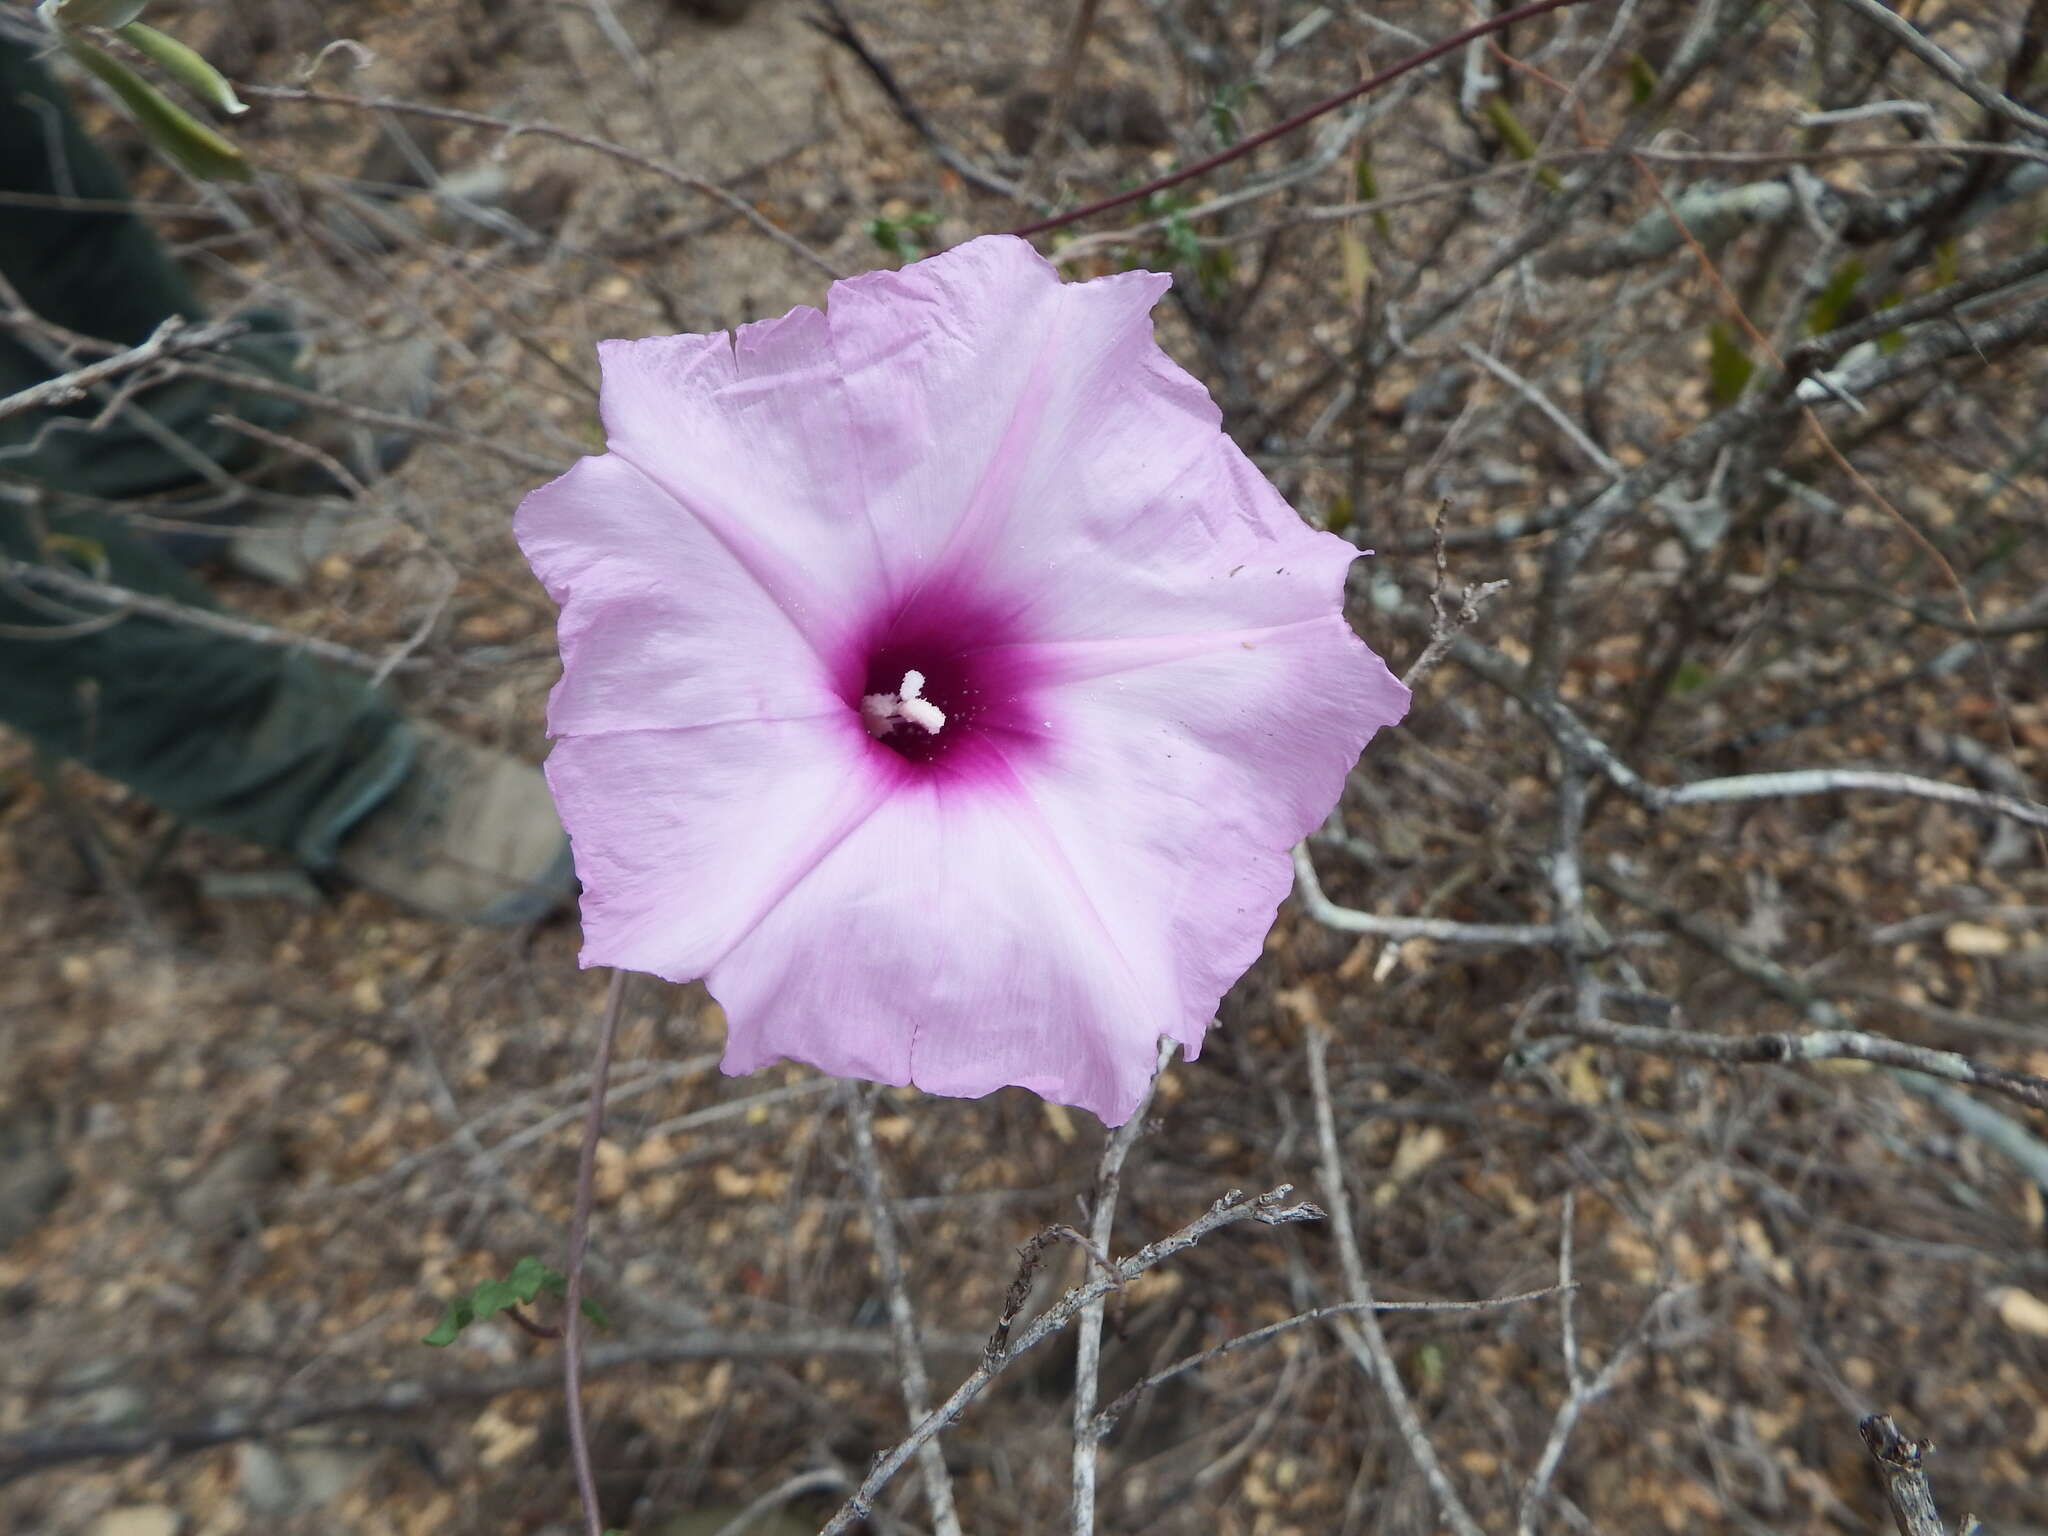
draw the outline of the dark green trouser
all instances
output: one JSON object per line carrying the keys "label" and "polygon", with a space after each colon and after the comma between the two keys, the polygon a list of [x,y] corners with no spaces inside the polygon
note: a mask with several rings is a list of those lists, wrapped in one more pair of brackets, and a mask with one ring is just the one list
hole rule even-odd
{"label": "dark green trouser", "polygon": [[[288,651],[140,616],[93,624],[105,610],[55,601],[0,574],[0,724],[110,777],[181,818],[324,865],[341,833],[394,787],[409,765],[413,738],[389,703],[362,680]],[[80,131],[59,89],[24,48],[0,38],[0,270],[33,313],[58,326],[124,345],[143,341],[167,316],[203,317],[195,297],[152,232],[119,207],[54,207],[7,200],[6,193],[119,205],[127,196],[121,176]],[[134,590],[211,608],[205,588],[119,517],[69,501],[65,494],[115,500],[190,487],[196,472],[126,412],[95,428],[106,397],[0,419],[0,553],[12,561],[59,562]],[[208,420],[219,411],[274,428],[292,420],[293,407],[185,376],[137,395],[136,404],[193,449],[233,472],[253,458],[251,440]],[[33,336],[0,320],[0,399],[88,359],[55,360]],[[292,344],[276,316],[255,315],[236,349],[239,362],[287,376]]]}

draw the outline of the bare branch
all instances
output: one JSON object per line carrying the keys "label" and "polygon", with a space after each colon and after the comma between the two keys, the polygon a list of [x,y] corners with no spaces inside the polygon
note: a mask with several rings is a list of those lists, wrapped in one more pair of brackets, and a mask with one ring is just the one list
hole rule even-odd
{"label": "bare branch", "polygon": [[1058,228],[1147,197],[1203,175],[1297,129],[1339,107],[1445,55],[1452,54],[1470,42],[1581,0],[1535,0],[1518,8],[1489,17],[1378,72],[1363,81],[1213,155],[1137,187],[1015,229],[1012,234],[1027,236]]}
{"label": "bare branch", "polygon": [[[905,1407],[913,1427],[930,1415],[931,1390],[918,1327],[904,1275],[893,1217],[889,1208],[874,1138],[869,1090],[850,1085],[844,1090],[855,1153],[855,1166],[867,1211],[872,1239],[886,1292]],[[941,1536],[962,1536],[951,1484],[936,1435],[918,1448],[918,1461],[934,1525]]]}
{"label": "bare branch", "polygon": [[1140,1399],[1163,1384],[1216,1360],[1304,1326],[1367,1310],[1377,1313],[1470,1313],[1491,1311],[1547,1299],[1560,1293],[1559,1286],[1552,1287],[1473,1301],[1343,1302],[1311,1309],[1235,1337],[1184,1358],[1134,1384],[1096,1415],[1094,1425],[1097,1436],[1107,1436]]}
{"label": "bare branch", "polygon": [[600,1026],[581,1147],[565,1271],[563,1368],[569,1436],[587,1536],[604,1536],[581,1395],[583,1353],[581,1308],[584,1267],[594,1196],[597,1153],[603,1130],[606,1091],[628,972],[616,969],[611,977]]}
{"label": "bare branch", "polygon": [[[1095,1416],[1099,1384],[1100,1342],[1106,1298],[1098,1297],[1083,1306],[1077,1330],[1076,1379],[1072,1419],[1073,1428],[1072,1483],[1070,1514],[1074,1536],[1093,1536],[1095,1511],[1098,1433]],[[1123,1162],[1141,1134],[1158,1084],[1173,1056],[1175,1042],[1161,1038],[1154,1072],[1139,1103],[1127,1120],[1109,1135],[1098,1165],[1089,1232],[1094,1252],[1106,1253],[1111,1241]]]}
{"label": "bare branch", "polygon": [[1839,4],[1893,38],[1950,85],[1984,109],[2037,136],[2048,138],[2048,119],[1989,86],[1923,34],[1912,22],[1875,0],[1835,0]]}
{"label": "bare branch", "polygon": [[1550,732],[1559,745],[1597,770],[1637,803],[1657,812],[1685,805],[1864,791],[1896,794],[1956,805],[2048,828],[2048,805],[1901,772],[1873,769],[1813,769],[1731,776],[1675,786],[1653,785],[1627,765],[1550,692],[1531,686],[1505,657],[1461,634],[1452,639],[1451,656],[1517,698]]}
{"label": "bare branch", "polygon": [[[1934,1449],[1931,1442],[1905,1439],[1891,1415],[1874,1415],[1862,1420],[1858,1427],[1882,1485],[1900,1536],[1948,1536],[1923,1469],[1924,1457]],[[1966,1520],[1966,1530],[1976,1523]]]}
{"label": "bare branch", "polygon": [[1602,1019],[1575,1019],[1557,1024],[1559,1033],[1648,1053],[1734,1063],[1773,1063],[1804,1064],[1837,1059],[1858,1060],[1902,1069],[1994,1092],[2041,1110],[2048,1110],[2048,1080],[2025,1073],[1984,1065],[1958,1053],[1923,1047],[1859,1031],[1837,1030],[1733,1036],[1616,1023]]}
{"label": "bare branch", "polygon": [[185,352],[206,349],[241,334],[247,327],[237,320],[190,328],[183,317],[173,316],[162,321],[145,341],[105,358],[57,376],[0,399],[0,421],[33,409],[68,403],[104,381],[129,373]]}
{"label": "bare branch", "polygon": [[[110,606],[115,612],[95,617],[114,622],[134,614],[269,647],[303,651],[312,656],[373,675],[386,667],[386,661],[338,643],[267,626],[81,576],[61,568],[0,557],[0,581],[14,582],[84,603]],[[422,663],[400,660],[398,670],[410,669]]]}
{"label": "bare branch", "polygon": [[921,1444],[954,1422],[1006,1367],[1068,1325],[1088,1303],[1197,1244],[1217,1230],[1249,1220],[1272,1226],[1324,1219],[1323,1210],[1308,1202],[1288,1203],[1293,1186],[1283,1184],[1251,1200],[1235,1189],[1216,1200],[1200,1217],[1072,1289],[1039,1316],[1013,1343],[990,1353],[941,1406],[900,1443],[877,1459],[864,1482],[819,1535],[840,1536],[871,1514],[873,1501]]}
{"label": "bare branch", "polygon": [[1557,943],[1563,931],[1555,924],[1478,924],[1439,919],[1388,917],[1335,905],[1323,892],[1306,843],[1293,849],[1297,895],[1312,919],[1334,929],[1397,940],[1426,939],[1442,942],[1513,946],[1548,946]]}
{"label": "bare branch", "polygon": [[1322,1180],[1349,1299],[1359,1307],[1355,1322],[1341,1318],[1332,1325],[1340,1340],[1382,1392],[1401,1436],[1436,1500],[1441,1516],[1458,1536],[1484,1536],[1445,1471],[1409,1397],[1385,1337],[1374,1314],[1375,1299],[1360,1256],[1338,1146],[1327,1069],[1329,1029],[1318,1020],[1305,1023],[1305,1040],[1314,1102]]}
{"label": "bare branch", "polygon": [[1734,776],[1700,781],[1654,792],[1654,802],[1661,807],[1770,798],[1787,798],[1856,791],[1871,791],[1926,799],[1999,815],[2030,825],[2048,827],[2048,805],[1900,772],[1854,769],[1813,769]]}
{"label": "bare branch", "polygon": [[774,242],[834,280],[844,275],[817,251],[758,211],[752,204],[713,181],[615,143],[541,122],[514,122],[481,113],[428,105],[399,98],[372,97],[302,88],[243,85],[237,87],[244,96],[291,102],[352,107],[366,111],[399,113],[490,129],[512,137],[528,135],[562,142],[598,153],[650,172],[719,203]]}
{"label": "bare branch", "polygon": [[807,22],[827,38],[845,48],[871,76],[899,117],[924,141],[936,159],[971,184],[1034,209],[1045,206],[1022,187],[981,166],[946,140],[896,77],[892,69],[869,46],[837,0],[820,0],[825,17],[806,17]]}
{"label": "bare branch", "polygon": [[[87,1460],[188,1453],[246,1439],[279,1437],[299,1428],[357,1418],[400,1417],[429,1411],[448,1403],[482,1400],[541,1389],[561,1381],[561,1366],[551,1358],[497,1371],[470,1371],[443,1377],[380,1382],[320,1399],[280,1398],[250,1407],[217,1407],[171,1423],[19,1434],[0,1439],[0,1486],[56,1466]],[[697,1361],[801,1360],[834,1354],[886,1358],[894,1351],[892,1336],[879,1329],[771,1330],[753,1336],[718,1327],[628,1343],[598,1344],[585,1352],[584,1376],[608,1374],[635,1366]],[[946,1347],[965,1350],[966,1340]]]}

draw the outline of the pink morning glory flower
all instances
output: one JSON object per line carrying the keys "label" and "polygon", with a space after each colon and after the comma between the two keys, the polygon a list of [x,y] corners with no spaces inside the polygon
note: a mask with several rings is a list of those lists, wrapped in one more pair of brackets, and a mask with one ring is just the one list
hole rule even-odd
{"label": "pink morning glory flower", "polygon": [[548,774],[583,882],[584,963],[705,981],[728,1015],[727,1072],[793,1059],[839,1074],[970,1097],[1015,1084],[1120,1124],[1134,1110],[1164,1034],[1194,1055],[1221,995],[1255,959],[1290,880],[1289,848],[1329,811],[1368,738],[1403,715],[1409,696],[1342,618],[1342,580],[1355,548],[1306,526],[1225,435],[1208,394],[1156,346],[1148,314],[1171,280],[1139,271],[1068,284],[1023,240],[988,236],[907,267],[834,283],[827,304],[724,332],[600,344],[607,449],[526,497],[515,520],[518,542],[558,604],[563,675],[550,699]]}

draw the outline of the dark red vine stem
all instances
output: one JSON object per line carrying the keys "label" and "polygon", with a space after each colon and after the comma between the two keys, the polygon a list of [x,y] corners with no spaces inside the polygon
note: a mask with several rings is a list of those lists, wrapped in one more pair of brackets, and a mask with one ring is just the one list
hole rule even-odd
{"label": "dark red vine stem", "polygon": [[1534,0],[1528,4],[1477,23],[1270,127],[1214,155],[1138,187],[1026,225],[1009,232],[1022,238],[1075,222],[1142,199],[1205,174],[1299,128],[1325,114],[1475,40],[1540,15],[1581,3],[1585,0]]}

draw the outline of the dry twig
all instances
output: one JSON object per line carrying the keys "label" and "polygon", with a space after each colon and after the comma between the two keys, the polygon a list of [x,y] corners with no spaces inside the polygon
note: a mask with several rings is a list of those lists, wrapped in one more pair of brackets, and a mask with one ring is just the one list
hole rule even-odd
{"label": "dry twig", "polygon": [[1361,1259],[1338,1144],[1327,1070],[1329,1029],[1317,1020],[1306,1021],[1304,1031],[1315,1113],[1321,1175],[1348,1297],[1359,1309],[1354,1318],[1338,1318],[1331,1324],[1340,1341],[1379,1388],[1401,1437],[1431,1490],[1442,1518],[1458,1536],[1484,1536],[1482,1531],[1446,1472],[1407,1392],[1374,1311],[1375,1299]]}
{"label": "dry twig", "polygon": [[[886,1292],[905,1407],[913,1428],[930,1414],[931,1388],[918,1327],[903,1271],[902,1259],[874,1139],[869,1089],[850,1085],[844,1092],[855,1155],[855,1168],[867,1210],[871,1235]],[[942,1451],[935,1435],[918,1448],[918,1462],[934,1525],[940,1536],[960,1536],[961,1528]]]}
{"label": "dry twig", "polygon": [[[1099,1381],[1100,1343],[1106,1297],[1100,1295],[1083,1306],[1077,1326],[1076,1380],[1072,1413],[1073,1439],[1070,1517],[1074,1536],[1092,1536],[1095,1516],[1098,1432],[1095,1419]],[[1090,1255],[1107,1253],[1111,1241],[1123,1163],[1142,1132],[1159,1080],[1172,1059],[1174,1042],[1161,1038],[1154,1073],[1132,1115],[1108,1137],[1099,1161],[1089,1223]]]}
{"label": "dry twig", "polygon": [[874,1499],[924,1442],[951,1425],[1005,1368],[1071,1323],[1087,1304],[1193,1246],[1221,1228],[1249,1221],[1275,1226],[1323,1219],[1324,1211],[1307,1201],[1288,1203],[1293,1186],[1283,1184],[1253,1199],[1234,1189],[1218,1199],[1201,1216],[1065,1293],[1012,1342],[991,1351],[940,1407],[930,1415],[906,1438],[877,1459],[859,1488],[825,1527],[820,1536],[840,1536],[871,1513]]}

